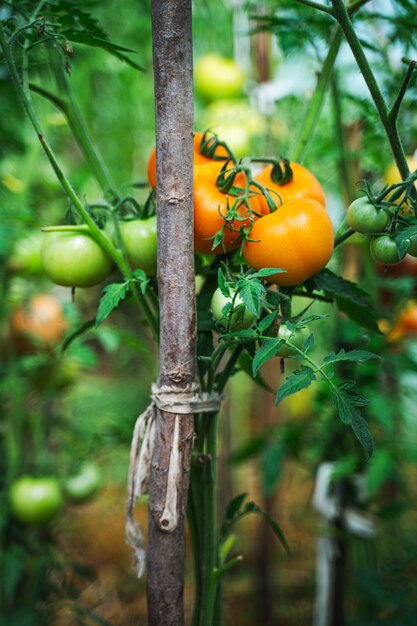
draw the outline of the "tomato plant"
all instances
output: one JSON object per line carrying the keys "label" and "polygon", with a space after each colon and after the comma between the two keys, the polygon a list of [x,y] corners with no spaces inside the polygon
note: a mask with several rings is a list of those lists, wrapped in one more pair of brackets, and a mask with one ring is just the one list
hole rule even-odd
{"label": "tomato plant", "polygon": [[374,234],[383,232],[387,226],[390,220],[389,213],[383,209],[378,209],[369,201],[367,197],[361,197],[352,202],[349,207],[347,213],[347,220],[350,227],[356,231],[365,234]]}
{"label": "tomato plant", "polygon": [[54,296],[50,294],[37,294],[13,311],[10,322],[11,332],[16,349],[20,352],[30,351],[35,348],[39,348],[44,349],[53,347],[63,336],[68,327],[68,324],[64,316],[63,308],[61,302]]}
{"label": "tomato plant", "polygon": [[13,482],[10,488],[10,501],[11,511],[15,518],[24,523],[32,525],[40,525],[45,524],[52,520],[60,510],[63,504],[63,500],[58,479],[54,477],[35,477],[26,475],[19,478]]}
{"label": "tomato plant", "polygon": [[157,227],[156,216],[152,216],[147,219],[141,220],[137,219],[120,222],[120,229],[121,235],[129,261],[133,269],[141,268],[148,276],[156,275],[157,267]]}
{"label": "tomato plant", "polygon": [[230,295],[226,297],[218,287],[214,292],[211,302],[211,308],[214,318],[219,322],[220,326],[229,332],[233,332],[249,328],[255,320],[255,316],[252,312],[248,310],[239,294],[235,296],[235,292],[231,290]]}
{"label": "tomato plant", "polygon": [[[218,163],[201,166],[196,169],[194,179],[194,240],[196,252],[208,254],[220,254],[238,248],[240,244],[240,230],[249,227],[251,216],[249,212],[253,211],[253,218],[263,213],[269,212],[269,208],[262,207],[260,194],[250,196],[246,201],[250,208],[242,201],[239,205],[238,198],[243,195],[244,189],[247,183],[247,177],[243,172],[239,172],[235,178],[234,183],[237,195],[228,194],[220,191],[216,183],[218,172]],[[213,240],[215,236],[223,228],[223,242],[213,250]],[[225,221],[228,211],[237,201],[238,205],[235,218]]]}
{"label": "tomato plant", "polygon": [[90,462],[83,465],[76,474],[67,478],[63,484],[63,489],[65,496],[69,501],[78,503],[86,501],[98,491],[102,484],[103,480],[103,476],[99,467],[96,463]]}
{"label": "tomato plant", "polygon": [[77,287],[89,287],[99,284],[108,276],[113,266],[113,261],[87,231],[81,232],[67,230],[58,232],[51,231],[45,232],[41,252],[42,265],[45,273],[54,283],[64,286]]}
{"label": "tomato plant", "polygon": [[370,249],[373,259],[378,262],[385,265],[394,265],[400,262],[400,258],[397,246],[395,241],[389,234],[375,237],[372,238],[370,244]]}
{"label": "tomato plant", "polygon": [[246,75],[233,59],[230,59],[217,54],[207,54],[199,58],[195,65],[194,76],[196,91],[204,98],[208,100],[215,100],[223,98],[232,98],[238,96],[242,93],[246,79]]}
{"label": "tomato plant", "polygon": [[[284,204],[289,200],[307,198],[315,200],[325,207],[326,202],[323,190],[318,180],[308,169],[297,163],[280,160],[279,166],[269,165],[258,174],[254,178],[270,191],[274,200],[278,205]],[[265,204],[266,200],[263,196],[260,201]],[[289,171],[288,165],[291,171]]]}
{"label": "tomato plant", "polygon": [[250,235],[250,241],[246,241],[243,248],[243,254],[248,265],[258,270],[262,268],[281,268],[287,272],[269,276],[265,280],[279,285],[290,286],[302,283],[325,266],[332,255],[334,243],[334,236],[332,223],[326,210],[320,203],[312,199],[307,198],[288,201],[271,214],[262,217],[254,223]]}

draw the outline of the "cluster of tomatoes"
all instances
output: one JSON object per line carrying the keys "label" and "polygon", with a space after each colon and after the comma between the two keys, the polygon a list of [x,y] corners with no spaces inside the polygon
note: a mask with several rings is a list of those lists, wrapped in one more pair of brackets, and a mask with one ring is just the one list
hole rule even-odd
{"label": "cluster of tomatoes", "polygon": [[[395,238],[395,233],[390,228],[395,215],[387,208],[376,205],[366,196],[354,200],[348,209],[347,216],[348,223],[351,228],[357,232],[370,236],[370,251],[373,258],[376,262],[385,265],[396,265],[402,260]],[[417,257],[417,235],[409,238],[405,252],[413,257]]]}
{"label": "cluster of tomatoes", "polygon": [[100,468],[94,463],[90,462],[83,465],[77,473],[61,482],[54,476],[44,476],[40,477],[28,475],[21,476],[12,483],[10,489],[10,505],[13,516],[24,524],[35,525],[47,524],[57,515],[64,505],[65,500],[71,503],[83,503],[95,494],[102,484],[102,474]]}
{"label": "cluster of tomatoes", "polygon": [[[265,167],[253,177],[249,166],[234,161],[230,150],[211,133],[196,133],[194,140],[194,233],[195,251],[204,254],[222,254],[242,247],[244,257],[249,266],[255,269],[269,267],[286,270],[268,277],[269,282],[287,286],[300,284],[324,266],[332,255],[334,239],[332,223],[325,208],[324,194],[318,181],[310,172],[299,164],[277,161]],[[42,263],[45,273],[57,284],[75,287],[88,287],[98,284],[108,276],[114,266],[112,260],[91,235],[85,225],[55,229],[46,229],[42,250]],[[145,219],[132,219],[120,222],[119,231],[132,269],[141,268],[149,275],[156,273],[156,220],[154,216]],[[156,154],[154,149],[148,164],[148,180],[153,189],[156,185]]]}

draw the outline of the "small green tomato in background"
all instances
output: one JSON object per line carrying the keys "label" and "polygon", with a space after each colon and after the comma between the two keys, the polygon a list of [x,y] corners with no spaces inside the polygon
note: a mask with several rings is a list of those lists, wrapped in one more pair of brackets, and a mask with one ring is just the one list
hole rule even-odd
{"label": "small green tomato in background", "polygon": [[10,489],[10,500],[11,512],[15,518],[24,523],[32,525],[40,525],[45,524],[52,520],[62,507],[63,501],[59,481],[54,477],[42,477],[22,476],[13,482]]}
{"label": "small green tomato in background", "polygon": [[400,259],[396,243],[394,239],[388,235],[380,235],[382,236],[371,238],[370,247],[371,254],[374,260],[384,265],[394,265],[400,262]]}
{"label": "small green tomato in background", "polygon": [[[295,346],[301,350],[304,343],[311,334],[307,327],[298,328],[292,332],[285,324],[281,324],[279,328],[278,335],[278,339],[291,342]],[[292,356],[298,354],[297,351],[286,343],[283,343],[280,347],[278,353],[277,351],[277,356],[284,357],[284,358]]]}
{"label": "small green tomato in background", "polygon": [[227,58],[217,54],[211,53],[203,56],[196,62],[194,70],[194,78],[196,90],[199,95],[208,100],[215,100],[223,98],[232,98],[241,95],[246,79],[245,73],[237,64],[233,59]]}
{"label": "small green tomato in background", "polygon": [[133,269],[142,269],[148,276],[155,275],[157,270],[157,232],[156,215],[144,220],[137,219],[126,221],[120,223],[120,229],[122,240],[124,244],[129,261]]}
{"label": "small green tomato in background", "polygon": [[14,272],[25,274],[39,274],[42,272],[41,253],[41,249],[43,238],[42,232],[33,232],[18,240],[15,244],[7,264],[8,265],[8,269]]}
{"label": "small green tomato in background", "polygon": [[220,288],[217,288],[213,295],[211,303],[211,309],[214,317],[224,329],[230,332],[233,332],[249,328],[255,320],[255,316],[252,312],[248,310],[239,294],[235,297],[233,311],[225,315],[223,311],[226,305],[233,302],[234,293],[232,290],[229,297],[227,297],[221,292]]}
{"label": "small green tomato in background", "polygon": [[75,503],[84,502],[94,495],[99,489],[103,482],[103,476],[101,470],[97,464],[90,462],[81,466],[77,474],[66,479],[63,485],[64,493],[68,500]]}
{"label": "small green tomato in background", "polygon": [[378,209],[371,203],[367,197],[361,197],[352,202],[348,209],[347,216],[347,220],[350,227],[356,231],[363,234],[373,234],[382,233],[387,226],[390,220],[389,213],[383,209]]}
{"label": "small green tomato in background", "polygon": [[71,231],[45,231],[41,252],[43,270],[50,279],[58,285],[83,288],[96,285],[103,281],[111,272],[113,265],[113,261],[93,238],[83,229]]}

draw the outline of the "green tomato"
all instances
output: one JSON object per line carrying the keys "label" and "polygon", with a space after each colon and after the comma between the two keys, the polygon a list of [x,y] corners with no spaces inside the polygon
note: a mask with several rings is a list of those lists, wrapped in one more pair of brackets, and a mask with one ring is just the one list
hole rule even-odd
{"label": "green tomato", "polygon": [[59,285],[74,287],[89,287],[99,284],[108,276],[113,266],[113,261],[93,238],[87,232],[67,231],[45,231],[41,252],[42,265],[45,273],[53,282]]}
{"label": "green tomato", "polygon": [[410,239],[410,243],[407,253],[413,257],[417,257],[417,234],[415,235],[413,235]]}
{"label": "green tomato", "polygon": [[14,247],[11,255],[8,261],[8,267],[11,271],[26,274],[42,274],[41,251],[43,236],[41,232],[35,232],[25,236],[17,241]]}
{"label": "green tomato", "polygon": [[401,260],[399,256],[397,246],[394,239],[388,235],[382,235],[377,237],[371,238],[370,247],[371,254],[374,260],[384,265],[394,265],[400,262]]}
{"label": "green tomato", "polygon": [[[281,324],[279,328],[278,334],[278,338],[286,342],[288,341],[298,348],[301,349],[304,343],[311,334],[307,327],[299,328],[294,331],[290,331],[286,325],[287,324]],[[277,356],[284,357],[286,358],[298,354],[297,351],[286,343],[283,343],[280,347],[277,353]]]}
{"label": "green tomato", "polygon": [[234,292],[231,291],[230,297],[226,297],[218,287],[213,294],[211,304],[211,308],[214,318],[218,321],[222,328],[229,332],[233,332],[246,329],[250,327],[256,318],[254,314],[248,310],[239,294],[237,296],[234,301],[234,306],[233,310],[225,315],[224,310],[225,306],[233,302]]}
{"label": "green tomato", "polygon": [[195,87],[199,95],[208,100],[215,100],[223,98],[232,98],[238,96],[242,93],[246,78],[244,71],[239,67],[235,61],[217,54],[206,54],[199,59],[195,64],[194,75]]}
{"label": "green tomato", "polygon": [[77,503],[86,501],[96,493],[101,486],[103,481],[103,478],[101,470],[95,463],[90,462],[83,465],[79,470],[77,474],[66,479],[63,485],[65,496],[71,501]]}
{"label": "green tomato", "polygon": [[36,525],[40,525],[48,523],[60,510],[63,504],[63,500],[59,483],[57,479],[53,477],[46,477],[40,478],[29,476],[23,476],[12,483],[10,490],[10,503],[13,516],[20,521],[27,524]]}
{"label": "green tomato", "polygon": [[129,261],[134,269],[142,269],[148,276],[155,275],[157,270],[157,230],[156,215],[144,220],[137,219],[123,222],[120,225],[121,236],[126,250]]}
{"label": "green tomato", "polygon": [[244,156],[250,153],[252,148],[256,146],[256,139],[266,131],[266,125],[265,120],[261,114],[248,103],[244,101],[228,100],[220,100],[210,103],[200,114],[198,126],[201,128],[212,128],[219,136],[219,138],[227,143],[237,156]]}
{"label": "green tomato", "polygon": [[383,232],[387,226],[390,220],[388,212],[382,209],[378,209],[369,201],[367,197],[361,197],[352,202],[348,209],[347,216],[347,220],[350,227],[356,231],[363,234],[375,234]]}

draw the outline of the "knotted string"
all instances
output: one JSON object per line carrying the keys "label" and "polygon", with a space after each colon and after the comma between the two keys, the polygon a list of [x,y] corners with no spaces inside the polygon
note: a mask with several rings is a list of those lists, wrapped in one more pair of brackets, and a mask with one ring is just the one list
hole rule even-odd
{"label": "knotted string", "polygon": [[144,547],[144,536],[138,523],[134,518],[134,510],[136,499],[148,492],[148,484],[156,430],[156,409],[177,415],[171,448],[167,482],[163,511],[157,526],[167,532],[172,532],[176,528],[178,521],[177,501],[178,497],[178,480],[181,474],[181,456],[179,436],[179,416],[205,412],[217,413],[220,409],[221,397],[218,393],[200,392],[199,387],[195,382],[185,388],[163,385],[165,386],[152,385],[151,402],[144,412],[137,418],[133,433],[130,456],[127,490],[126,519],[125,528],[127,544],[131,546],[134,552],[137,577],[141,577],[144,571],[146,555]]}

